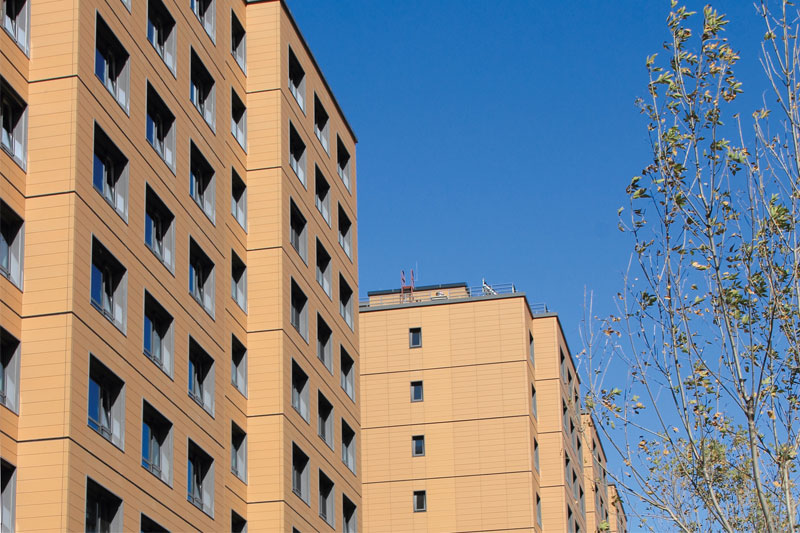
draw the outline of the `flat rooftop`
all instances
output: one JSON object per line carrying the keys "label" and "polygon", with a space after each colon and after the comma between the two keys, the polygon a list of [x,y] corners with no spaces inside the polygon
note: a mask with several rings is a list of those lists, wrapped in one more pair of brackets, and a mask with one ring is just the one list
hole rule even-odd
{"label": "flat rooftop", "polygon": [[[481,285],[471,287],[465,282],[430,285],[369,291],[366,298],[360,300],[359,305],[360,312],[367,312],[372,310],[403,307],[455,303],[471,300],[482,300],[513,297],[525,297],[527,302],[526,293],[519,291],[513,283],[489,284],[484,281]],[[551,314],[546,304],[528,302],[531,314],[535,316]]]}

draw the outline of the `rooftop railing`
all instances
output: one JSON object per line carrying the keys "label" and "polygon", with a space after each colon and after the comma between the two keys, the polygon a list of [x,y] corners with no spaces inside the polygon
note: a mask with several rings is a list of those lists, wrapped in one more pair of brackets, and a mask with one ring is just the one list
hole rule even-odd
{"label": "rooftop railing", "polygon": [[[491,296],[515,294],[519,292],[513,283],[497,284],[490,285],[485,283],[479,286],[469,287],[461,286],[441,289],[402,293],[398,292],[376,295],[365,298],[361,298],[359,304],[361,308],[365,308],[396,305],[412,304],[424,302],[438,302],[452,300],[463,300]],[[549,311],[545,303],[529,303],[531,314],[541,314]]]}

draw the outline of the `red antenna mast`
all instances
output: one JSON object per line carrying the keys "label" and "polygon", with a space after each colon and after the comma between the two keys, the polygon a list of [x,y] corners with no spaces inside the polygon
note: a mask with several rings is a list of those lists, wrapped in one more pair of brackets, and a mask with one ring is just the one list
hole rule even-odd
{"label": "red antenna mast", "polygon": [[401,270],[401,302],[412,302],[414,299],[413,295],[415,284],[414,270],[412,268],[410,271],[410,284],[407,284],[407,282],[404,270]]}

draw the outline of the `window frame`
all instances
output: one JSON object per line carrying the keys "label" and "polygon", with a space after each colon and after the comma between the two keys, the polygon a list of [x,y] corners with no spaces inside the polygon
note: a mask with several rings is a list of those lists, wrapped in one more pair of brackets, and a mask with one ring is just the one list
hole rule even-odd
{"label": "window frame", "polygon": [[[141,466],[146,470],[169,486],[173,487],[173,446],[174,424],[161,413],[150,402],[142,398],[142,431],[141,435],[142,443],[141,450],[142,454]],[[145,457],[145,425],[149,432],[147,446],[149,459]],[[152,454],[157,451],[158,466],[154,465]]]}
{"label": "window frame", "polygon": [[[174,275],[175,263],[175,216],[147,181],[145,187],[144,241],[146,246],[166,269]],[[147,242],[149,233],[151,242]]]}
{"label": "window frame", "polygon": [[328,400],[324,395],[321,390],[318,390],[317,409],[317,427],[318,435],[331,450],[335,450],[334,438],[335,427],[335,409],[333,403]]}
{"label": "window frame", "polygon": [[291,377],[291,403],[292,407],[301,417],[306,423],[310,424],[310,380],[308,375],[294,358],[292,358]]}
{"label": "window frame", "polygon": [[[84,516],[86,532],[95,531],[101,531],[99,525],[101,520],[106,519],[108,523],[108,531],[123,531],[124,519],[124,502],[121,498],[100,484],[90,477],[86,475],[86,498],[85,500],[86,512]],[[93,526],[89,525],[90,512],[89,508],[90,504],[95,510],[96,520]],[[114,512],[112,516],[102,516],[108,514],[109,509],[100,509],[104,505],[111,505]],[[97,501],[93,501],[96,497]]]}
{"label": "window frame", "polygon": [[[95,75],[124,111],[129,115],[130,111],[130,70],[131,66],[130,55],[116,36],[114,32],[97,10],[95,15],[95,52],[94,71]],[[102,65],[98,63],[100,58],[104,59]]]}
{"label": "window frame", "polygon": [[[423,347],[422,346],[422,327],[413,327],[409,329],[409,349],[419,348]],[[417,339],[415,343],[415,335],[417,335]]]}
{"label": "window frame", "polygon": [[[413,491],[412,499],[413,503],[413,512],[427,512],[427,497],[426,490],[419,490],[417,491]],[[421,503],[421,505],[417,504]]]}
{"label": "window frame", "polygon": [[[125,266],[92,234],[92,254],[90,268],[90,302],[96,310],[124,334],[126,334],[127,320],[127,287],[128,271]],[[94,294],[99,287],[100,295]],[[95,297],[99,296],[99,300]]]}
{"label": "window frame", "polygon": [[318,496],[319,516],[329,525],[335,529],[335,517],[336,513],[335,496],[335,484],[320,468],[318,471],[318,478],[319,492]]}
{"label": "window frame", "polygon": [[4,328],[0,326],[0,405],[19,415],[19,396],[21,349],[21,341]]}
{"label": "window frame", "polygon": [[[231,337],[231,383],[243,396],[247,397],[247,348],[232,332]],[[237,357],[239,361],[237,364]]]}
{"label": "window frame", "polygon": [[231,213],[240,226],[247,232],[247,185],[236,170],[232,168],[231,183]]}
{"label": "window frame", "polygon": [[214,419],[215,413],[215,375],[216,365],[213,357],[193,336],[189,334],[188,355],[187,393],[191,399]]}
{"label": "window frame", "polygon": [[195,16],[203,28],[214,44],[216,44],[216,0],[190,0],[190,10]]}
{"label": "window frame", "polygon": [[[340,385],[347,395],[354,403],[356,394],[355,387],[355,360],[352,358],[344,347],[340,345]],[[345,366],[349,366],[349,371],[345,372]],[[349,362],[350,363],[346,363],[345,356]]]}
{"label": "window frame", "polygon": [[[174,366],[174,317],[164,307],[148,290],[144,288],[143,319],[143,354],[164,373],[172,379]],[[153,338],[158,338],[158,354],[153,346]],[[151,341],[148,347],[148,337]]]}
{"label": "window frame", "polygon": [[292,492],[305,503],[310,506],[310,461],[309,457],[296,443],[292,442]]}
{"label": "window frame", "polygon": [[351,167],[352,157],[349,150],[346,147],[338,134],[337,136],[337,172],[348,192],[352,192],[351,187]]}
{"label": "window frame", "polygon": [[4,277],[20,290],[23,291],[24,281],[24,239],[25,221],[4,201],[0,198],[0,255],[0,276]]}
{"label": "window frame", "polygon": [[306,265],[308,262],[308,221],[292,197],[290,197],[289,243]]}
{"label": "window frame", "polygon": [[355,293],[340,272],[339,279],[339,292],[340,314],[347,326],[354,331],[354,303]]}
{"label": "window frame", "polygon": [[231,88],[231,133],[245,152],[247,151],[247,108],[242,99],[238,96],[233,88]]}
{"label": "window frame", "polygon": [[189,293],[193,298],[206,312],[213,320],[215,316],[215,264],[194,239],[190,235],[189,240]]}
{"label": "window frame", "polygon": [[214,77],[206,67],[193,47],[190,46],[190,92],[189,99],[193,106],[211,129],[214,133],[216,130],[216,85]]}
{"label": "window frame", "polygon": [[425,435],[412,435],[412,457],[423,457],[426,455],[425,450]]}
{"label": "window frame", "polygon": [[[330,155],[330,116],[318,96],[316,92],[314,92],[314,133],[322,146],[326,154]],[[318,120],[318,115],[323,115],[321,124]]]}
{"label": "window frame", "polygon": [[214,501],[215,489],[214,485],[215,469],[215,462],[212,456],[204,450],[190,438],[187,438],[187,501],[212,518],[214,517]]}
{"label": "window frame", "polygon": [[231,420],[231,471],[238,479],[247,484],[247,433],[237,424]]}
{"label": "window frame", "polygon": [[175,116],[148,80],[146,98],[145,137],[148,143],[165,163],[174,175],[176,172],[176,149],[177,123]]}
{"label": "window frame", "polygon": [[329,299],[332,299],[332,257],[324,247],[319,238],[316,238],[315,261],[315,272],[317,282]]}
{"label": "window frame", "polygon": [[353,225],[351,220],[339,202],[338,207],[338,238],[339,244],[347,257],[352,261],[352,253],[353,249],[352,244],[352,235]]}
{"label": "window frame", "polygon": [[330,207],[331,201],[331,188],[330,184],[323,174],[320,168],[315,163],[315,205],[318,211],[322,216],[323,220],[331,227],[331,211]]}
{"label": "window frame", "polygon": [[307,344],[309,332],[308,323],[309,301],[305,293],[292,276],[291,281],[290,306],[290,323],[306,342]]}
{"label": "window frame", "polygon": [[128,220],[129,198],[129,160],[97,122],[95,120],[93,134],[93,172],[92,177],[93,187],[101,196],[127,224]]}
{"label": "window frame", "polygon": [[341,453],[342,461],[349,470],[356,475],[357,437],[355,432],[349,424],[342,418],[340,423],[341,427]]}
{"label": "window frame", "polygon": [[231,297],[241,310],[246,313],[248,312],[248,300],[247,277],[247,266],[241,258],[231,249]]}
{"label": "window frame", "polygon": [[[0,513],[0,530],[12,533],[16,531],[15,526],[16,520],[15,516],[16,512],[17,472],[17,467],[4,459],[0,459],[0,488],[3,488],[0,492],[0,506],[2,510]],[[10,528],[6,527],[10,522]]]}
{"label": "window frame", "polygon": [[0,149],[7,153],[24,172],[27,168],[28,126],[28,105],[5,78],[0,77]]}
{"label": "window frame", "polygon": [[[422,380],[410,381],[410,387],[411,401],[412,403],[423,402],[424,400],[424,381]],[[415,398],[415,388],[417,387],[417,383],[420,393],[419,398]]]}
{"label": "window frame", "polygon": [[[246,30],[234,13],[233,9],[231,9],[231,53],[235,60],[245,75],[247,74],[246,47]],[[241,34],[241,38],[238,38],[239,33]]]}
{"label": "window frame", "polygon": [[[13,20],[9,17],[6,17],[6,8],[9,0],[4,0],[2,3],[3,12],[0,16],[2,16],[2,27],[26,56],[30,57],[30,6],[31,0],[23,0],[20,2],[21,6]],[[24,24],[19,24],[21,18]]]}
{"label": "window frame", "polygon": [[[288,48],[288,61],[287,65],[288,73],[288,80],[287,85],[290,92],[301,110],[305,114],[306,75],[305,70],[290,45]],[[293,81],[293,69],[295,74],[299,74],[298,84]]]}
{"label": "window frame", "polygon": [[148,0],[148,7],[146,37],[148,41],[171,72],[176,78],[176,59],[177,27],[175,19],[164,4],[162,0]]}
{"label": "window frame", "polygon": [[197,145],[190,138],[190,151],[189,158],[190,162],[189,181],[189,190],[190,196],[194,202],[201,210],[211,222],[215,226],[216,200],[216,172],[214,168],[203,154]]}
{"label": "window frame", "polygon": [[306,167],[308,147],[290,119],[289,124],[289,144],[288,142],[289,152],[288,158],[290,168],[292,169],[304,188],[307,188],[307,176]]}
{"label": "window frame", "polygon": [[317,358],[321,361],[331,374],[333,374],[333,331],[319,313],[317,313]]}
{"label": "window frame", "polygon": [[[126,383],[96,356],[90,352],[88,361],[87,382],[88,387],[87,398],[87,423],[88,427],[124,452],[125,436],[125,403]],[[93,383],[95,384],[97,397],[96,414],[93,413]]]}

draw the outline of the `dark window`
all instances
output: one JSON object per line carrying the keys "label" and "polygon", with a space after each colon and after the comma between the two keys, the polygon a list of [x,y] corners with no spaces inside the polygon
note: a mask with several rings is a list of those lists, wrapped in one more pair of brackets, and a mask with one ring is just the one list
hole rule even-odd
{"label": "dark window", "polygon": [[232,183],[231,206],[231,212],[239,224],[243,229],[247,230],[247,189],[246,185],[239,175],[235,170],[232,170]]}
{"label": "dark window", "polygon": [[214,264],[196,243],[193,239],[190,239],[189,272],[189,292],[195,299],[213,318],[214,316]]}
{"label": "dark window", "polygon": [[231,10],[231,53],[241,68],[246,74],[246,33],[243,26],[233,12]]}
{"label": "dark window", "polygon": [[357,509],[354,503],[345,496],[343,494],[342,498],[343,520],[343,533],[357,533]]}
{"label": "dark window", "polygon": [[317,356],[325,365],[331,373],[333,373],[332,360],[332,331],[325,321],[321,317],[320,315],[317,315]]}
{"label": "dark window", "polygon": [[247,480],[247,434],[239,426],[232,422],[231,427],[231,471],[245,483]]}
{"label": "dark window", "polygon": [[21,49],[27,54],[29,50],[30,6],[31,0],[4,0],[2,16],[4,29],[16,42]]}
{"label": "dark window", "polygon": [[413,512],[424,512],[427,510],[426,503],[426,491],[413,491]]}
{"label": "dark window", "polygon": [[416,436],[412,436],[412,456],[425,456],[425,439],[424,435],[418,435]]}
{"label": "dark window", "polygon": [[242,101],[232,89],[231,94],[232,101],[231,106],[231,132],[243,149],[247,150],[247,111],[246,107]]}
{"label": "dark window", "polygon": [[24,230],[24,221],[4,202],[0,199],[0,275],[8,279],[19,288],[23,288]]}
{"label": "dark window", "polygon": [[412,381],[411,384],[411,402],[422,402],[424,399],[423,385],[423,381]]}
{"label": "dark window", "polygon": [[356,472],[356,439],[354,430],[342,419],[341,424],[342,450],[342,460],[349,469],[354,473]]}
{"label": "dark window", "polygon": [[231,295],[234,300],[243,311],[247,312],[247,269],[245,264],[232,250],[231,255]]}
{"label": "dark window", "polygon": [[304,261],[304,263],[307,259],[307,237],[306,233],[307,223],[305,218],[293,200],[290,200],[290,243]]}
{"label": "dark window", "polygon": [[318,238],[316,241],[316,277],[317,281],[324,291],[330,298],[331,295],[331,280],[332,274],[331,257],[322,245]]}
{"label": "dark window", "polygon": [[348,257],[352,258],[351,252],[352,244],[352,238],[351,233],[352,225],[350,219],[339,204],[338,211],[338,239],[340,245]]}
{"label": "dark window", "polygon": [[161,0],[148,0],[148,15],[147,36],[148,40],[152,45],[168,67],[175,73],[176,41],[175,21]]}
{"label": "dark window", "polygon": [[307,303],[307,298],[298,285],[292,279],[291,288],[291,325],[300,333],[303,338],[307,340],[308,336]]}
{"label": "dark window", "polygon": [[3,405],[14,412],[18,412],[19,384],[20,358],[20,341],[3,328],[0,328],[0,405]]}
{"label": "dark window", "polygon": [[172,481],[172,462],[173,452],[172,423],[145,400],[143,404],[142,419],[142,466],[164,482],[171,485]]}
{"label": "dark window", "polygon": [[95,74],[123,108],[129,110],[129,96],[130,75],[129,54],[123,47],[113,32],[98,14],[96,20],[96,33]]}
{"label": "dark window", "polygon": [[144,354],[168,375],[172,376],[173,348],[174,344],[173,323],[173,318],[166,310],[149,292],[145,291],[144,304],[144,316],[143,349]]}
{"label": "dark window", "polygon": [[315,93],[314,106],[314,130],[316,135],[326,152],[329,152],[329,116]]}
{"label": "dark window", "polygon": [[209,126],[215,130],[215,82],[213,78],[193,49],[191,49],[191,56],[190,100]]}
{"label": "dark window", "polygon": [[124,332],[126,323],[127,305],[127,273],[124,267],[97,239],[93,238],[92,247],[91,294],[91,301],[95,308]]}
{"label": "dark window", "polygon": [[175,246],[175,234],[174,215],[148,184],[146,187],[144,239],[147,246],[171,272],[174,268]]}
{"label": "dark window", "polygon": [[237,512],[231,511],[231,529],[232,533],[247,533],[247,521],[243,517],[236,513]]}
{"label": "dark window", "polygon": [[315,205],[325,221],[330,225],[330,186],[319,168],[315,164]]}
{"label": "dark window", "polygon": [[124,417],[125,413],[124,400],[124,382],[94,356],[90,356],[89,367],[88,412],[88,426],[121,449],[123,447],[124,439]]}
{"label": "dark window", "polygon": [[206,410],[209,414],[214,415],[214,391],[215,387],[214,372],[214,360],[191,336],[189,339],[189,363],[188,394],[195,402]]}
{"label": "dark window", "polygon": [[93,186],[101,195],[117,212],[121,216],[127,220],[128,198],[128,160],[99,126],[95,122],[94,135]]}
{"label": "dark window", "polygon": [[123,513],[122,511],[123,503],[121,499],[91,479],[87,478],[85,530],[88,533],[108,533],[122,531],[123,521]]}
{"label": "dark window", "polygon": [[175,132],[176,128],[174,115],[153,88],[148,82],[147,94],[146,139],[174,173],[175,170]]}
{"label": "dark window", "polygon": [[335,487],[332,480],[320,470],[319,473],[319,516],[328,523],[331,527],[335,527]]}
{"label": "dark window", "polygon": [[190,0],[190,8],[201,23],[209,36],[214,40],[215,38],[215,15],[216,5],[215,0]]}
{"label": "dark window", "polygon": [[306,186],[306,146],[298,132],[290,122],[289,127],[289,162],[291,167],[303,185]]}
{"label": "dark window", "polygon": [[294,97],[301,109],[305,110],[305,73],[296,56],[291,48],[289,48],[289,62],[288,66],[289,72],[289,77],[288,86],[291,93]]}
{"label": "dark window", "polygon": [[215,222],[215,171],[193,142],[190,145],[190,195],[211,221]]}
{"label": "dark window", "polygon": [[294,360],[292,360],[292,407],[309,423],[309,391],[310,389],[308,376]]}
{"label": "dark window", "polygon": [[413,348],[422,347],[422,335],[421,328],[410,328],[409,333],[409,347]]}
{"label": "dark window", "polygon": [[27,143],[27,124],[28,118],[27,105],[4,79],[0,78],[0,123],[2,127],[0,138],[0,145],[16,162],[21,168],[26,169]]}
{"label": "dark window", "polygon": [[213,517],[214,495],[214,463],[212,457],[191,440],[188,440],[188,447],[187,474],[187,497],[188,501],[209,515]]}
{"label": "dark window", "polygon": [[295,494],[308,504],[309,502],[309,458],[297,445],[293,444],[292,471],[292,489]]}
{"label": "dark window", "polygon": [[343,347],[340,347],[340,375],[341,387],[352,400],[355,401],[355,370],[354,361]]}
{"label": "dark window", "polygon": [[231,339],[232,358],[231,377],[232,384],[244,395],[247,395],[247,348],[232,334]]}
{"label": "dark window", "polygon": [[339,137],[337,135],[337,170],[340,177],[348,190],[350,190],[350,155]]}
{"label": "dark window", "polygon": [[140,520],[141,520],[140,526],[141,533],[170,533],[167,529],[148,517],[142,513]]}
{"label": "dark window", "polygon": [[327,445],[332,449],[334,449],[334,410],[333,406],[322,393],[318,391],[318,434]]}
{"label": "dark window", "polygon": [[353,292],[349,285],[340,274],[339,283],[340,313],[344,319],[346,324],[353,330]]}

